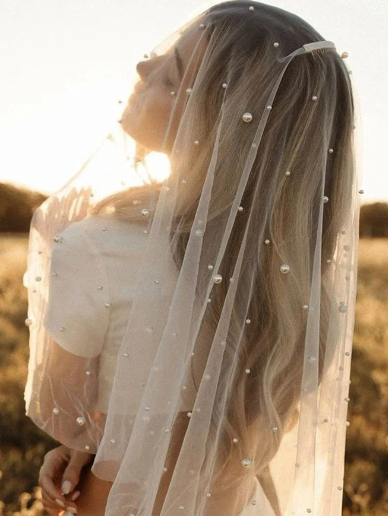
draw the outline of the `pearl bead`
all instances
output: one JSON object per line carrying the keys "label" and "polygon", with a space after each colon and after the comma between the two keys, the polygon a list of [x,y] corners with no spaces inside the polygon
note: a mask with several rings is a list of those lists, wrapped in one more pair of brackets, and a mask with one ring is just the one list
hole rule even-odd
{"label": "pearl bead", "polygon": [[252,114],[248,112],[247,112],[242,115],[242,118],[245,123],[246,122],[251,122],[253,118]]}
{"label": "pearl bead", "polygon": [[251,372],[250,369],[245,369],[245,373],[249,374]]}
{"label": "pearl bead", "polygon": [[249,11],[254,11],[255,10],[254,6],[249,6]]}
{"label": "pearl bead", "polygon": [[257,501],[258,500],[252,500],[251,504],[252,502],[252,505],[256,505]]}
{"label": "pearl bead", "polygon": [[34,279],[38,282],[41,281],[42,278],[39,276],[38,276]]}
{"label": "pearl bead", "polygon": [[267,238],[265,241],[265,245],[266,243],[268,245],[270,242],[269,238],[268,240]]}
{"label": "pearl bead", "polygon": [[206,493],[206,497],[210,498],[211,497],[211,493]]}
{"label": "pearl bead", "polygon": [[155,279],[154,282],[155,284],[159,284],[160,282],[160,280]]}
{"label": "pearl bead", "polygon": [[291,171],[290,173],[290,171],[286,171],[285,174],[286,176],[290,176]]}
{"label": "pearl bead", "polygon": [[250,319],[246,319],[245,323],[246,321],[246,324],[250,324],[251,322],[251,320]]}
{"label": "pearl bead", "polygon": [[312,363],[316,362],[316,357],[314,356],[310,356],[309,358],[308,356],[308,360],[311,364]]}
{"label": "pearl bead", "polygon": [[90,446],[89,445],[85,445],[85,450],[88,450],[86,451],[90,450]]}
{"label": "pearl bead", "polygon": [[364,190],[359,190],[359,193],[362,194],[364,193]]}
{"label": "pearl bead", "polygon": [[195,145],[199,145],[199,141],[197,140],[195,140],[194,143]]}
{"label": "pearl bead", "polygon": [[126,352],[124,353],[123,354],[124,357],[128,357],[130,355]]}
{"label": "pearl bead", "polygon": [[350,422],[348,421],[346,421],[346,426],[350,426]]}
{"label": "pearl bead", "polygon": [[149,210],[145,208],[141,210],[141,214],[145,217],[147,217],[149,214]]}
{"label": "pearl bead", "polygon": [[91,374],[91,371],[88,370],[84,373],[88,376],[92,375]]}
{"label": "pearl bead", "polygon": [[205,28],[205,24],[202,23],[198,26],[202,29]]}
{"label": "pearl bead", "polygon": [[237,438],[233,438],[233,442],[236,443],[238,442],[238,439]]}
{"label": "pearl bead", "polygon": [[251,460],[248,458],[244,458],[241,462],[241,464],[245,467],[249,467],[251,464]]}
{"label": "pearl bead", "polygon": [[61,332],[65,331],[65,329],[66,328],[62,327],[60,328],[59,329],[60,333]]}
{"label": "pearl bead", "polygon": [[222,276],[220,274],[216,274],[213,278],[214,282],[217,283],[221,283],[222,281]]}
{"label": "pearl bead", "polygon": [[326,196],[323,197],[323,202],[326,203],[328,202],[329,198]]}
{"label": "pearl bead", "polygon": [[57,276],[57,273],[56,272],[52,272],[51,274],[53,277]]}
{"label": "pearl bead", "polygon": [[181,183],[184,184],[186,184],[188,182],[184,179],[182,179]]}
{"label": "pearl bead", "polygon": [[61,238],[59,236],[55,236],[53,239],[55,243],[56,242],[57,243],[61,241]]}
{"label": "pearl bead", "polygon": [[106,303],[103,305],[107,308],[111,307],[110,306],[110,303]]}
{"label": "pearl bead", "polygon": [[328,418],[323,418],[325,419],[322,421],[327,422],[329,421]]}
{"label": "pearl bead", "polygon": [[243,206],[239,206],[238,209],[238,211],[241,211],[239,212],[243,211]]}
{"label": "pearl bead", "polygon": [[326,261],[327,263],[331,263],[331,259],[327,259]]}
{"label": "pearl bead", "polygon": [[312,98],[313,101],[317,101],[317,99],[318,97],[314,95]]}
{"label": "pearl bead", "polygon": [[205,374],[204,377],[205,380],[210,380],[211,379],[211,375],[209,374]]}
{"label": "pearl bead", "polygon": [[209,270],[213,270],[214,267],[212,267],[214,266],[209,264],[208,267]]}
{"label": "pearl bead", "polygon": [[306,310],[308,310],[309,307],[306,303],[304,306],[303,304],[303,309]]}
{"label": "pearl bead", "polygon": [[78,417],[76,420],[77,424],[81,426],[83,426],[85,423],[85,418],[81,416],[82,417]]}
{"label": "pearl bead", "polygon": [[343,399],[347,402],[351,401],[350,400],[350,398],[348,397]]}
{"label": "pearl bead", "polygon": [[280,271],[285,274],[289,272],[290,270],[290,266],[287,264],[282,264],[280,267]]}
{"label": "pearl bead", "polygon": [[99,286],[98,289],[98,290],[102,290],[103,288],[103,286]]}
{"label": "pearl bead", "polygon": [[104,227],[103,226],[102,231],[106,231],[107,229],[108,228]]}
{"label": "pearl bead", "polygon": [[348,352],[345,352],[346,357],[347,356],[350,356],[350,352],[346,351]]}
{"label": "pearl bead", "polygon": [[277,42],[276,42],[272,45],[276,48],[279,47],[279,43]]}
{"label": "pearl bead", "polygon": [[331,153],[333,153],[333,149],[331,148],[329,148],[328,152]]}
{"label": "pearl bead", "polygon": [[60,412],[60,410],[56,407],[54,407],[52,411],[55,415],[58,415]]}
{"label": "pearl bead", "polygon": [[179,507],[180,510],[184,510],[184,506],[182,505],[180,506]]}
{"label": "pearl bead", "polygon": [[272,108],[271,104],[270,106],[269,104],[267,107],[267,110],[271,110]]}
{"label": "pearl bead", "polygon": [[344,313],[348,312],[347,311],[347,306],[345,305],[341,305],[339,308],[339,312]]}
{"label": "pearl bead", "polygon": [[172,96],[174,96],[176,92],[175,91],[171,91],[170,94]]}
{"label": "pearl bead", "polygon": [[27,318],[26,320],[25,318],[25,325],[27,326],[31,326],[32,324],[33,323],[31,319]]}
{"label": "pearl bead", "polygon": [[278,431],[278,427],[274,426],[276,427],[272,427],[272,431],[277,432]]}
{"label": "pearl bead", "polygon": [[222,88],[226,89],[227,87],[227,83],[223,83],[222,86]]}
{"label": "pearl bead", "polygon": [[186,94],[189,95],[192,93],[192,89],[191,88],[187,88],[189,89],[186,89]]}
{"label": "pearl bead", "polygon": [[348,52],[344,52],[341,54],[341,58],[343,58],[343,59],[348,57],[349,53],[348,55]]}
{"label": "pearl bead", "polygon": [[305,510],[309,513],[311,513],[311,509],[309,508],[308,508]]}

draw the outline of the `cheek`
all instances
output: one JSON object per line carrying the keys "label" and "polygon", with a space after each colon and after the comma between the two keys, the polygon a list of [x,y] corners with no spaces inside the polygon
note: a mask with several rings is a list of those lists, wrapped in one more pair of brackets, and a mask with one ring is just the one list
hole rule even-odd
{"label": "cheek", "polygon": [[126,110],[127,118],[131,123],[136,125],[140,129],[155,131],[160,132],[167,126],[168,120],[173,104],[173,100],[166,91],[161,91],[158,87],[147,91],[134,96],[134,98]]}

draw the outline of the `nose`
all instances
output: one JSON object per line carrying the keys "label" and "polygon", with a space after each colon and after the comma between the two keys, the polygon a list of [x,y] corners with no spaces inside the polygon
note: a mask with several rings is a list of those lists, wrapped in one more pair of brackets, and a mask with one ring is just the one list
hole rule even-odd
{"label": "nose", "polygon": [[151,67],[148,61],[140,61],[136,66],[136,70],[139,76],[142,80],[145,80]]}

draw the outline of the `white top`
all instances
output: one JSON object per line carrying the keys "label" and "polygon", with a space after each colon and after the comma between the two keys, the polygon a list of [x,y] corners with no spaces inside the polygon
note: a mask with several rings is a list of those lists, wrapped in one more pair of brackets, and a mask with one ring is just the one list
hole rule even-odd
{"label": "white top", "polygon": [[[106,414],[114,376],[118,352],[125,330],[135,290],[135,282],[148,238],[144,225],[131,221],[124,221],[110,215],[93,215],[78,222],[74,222],[60,233],[61,241],[53,246],[51,261],[51,274],[50,278],[49,301],[44,323],[47,330],[59,345],[68,351],[82,357],[94,357],[100,355],[97,410]],[[152,365],[139,348],[138,353],[128,358],[137,362],[137,379],[128,378],[128,403],[133,406],[140,405],[141,397],[144,391],[144,385],[138,379],[146,380]],[[192,410],[196,391],[190,375],[185,383],[186,390],[181,393],[182,404],[181,410]],[[170,278],[175,283],[179,271],[171,255]]]}

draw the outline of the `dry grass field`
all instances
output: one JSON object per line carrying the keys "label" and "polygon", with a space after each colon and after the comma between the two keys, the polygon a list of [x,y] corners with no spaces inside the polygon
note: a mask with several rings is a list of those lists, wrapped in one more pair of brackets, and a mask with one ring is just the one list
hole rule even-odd
{"label": "dry grass field", "polygon": [[[388,239],[361,239],[359,249],[359,266],[356,322],[353,353],[348,419],[345,480],[343,516],[363,515],[368,516],[388,516]],[[41,504],[36,498],[40,491],[36,487],[37,474],[44,454],[56,444],[33,425],[24,415],[23,390],[26,376],[28,355],[28,332],[24,323],[27,307],[26,291],[22,285],[22,277],[25,270],[27,242],[26,235],[2,235],[0,239],[0,401],[1,491],[0,516],[39,516],[44,514]]]}

